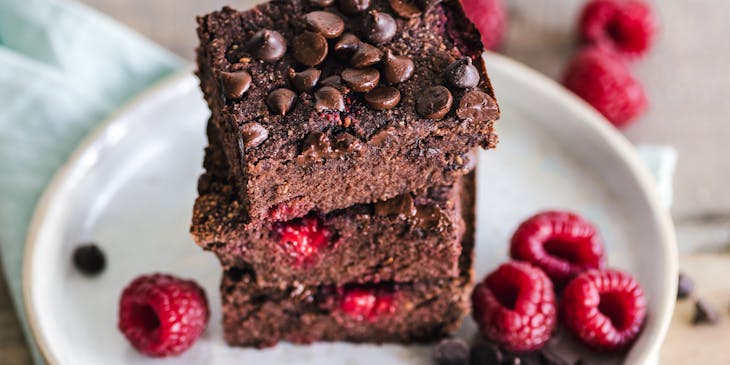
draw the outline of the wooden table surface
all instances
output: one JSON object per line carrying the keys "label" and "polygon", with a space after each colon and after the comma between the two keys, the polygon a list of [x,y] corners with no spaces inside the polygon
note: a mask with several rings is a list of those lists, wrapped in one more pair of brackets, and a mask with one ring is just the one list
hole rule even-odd
{"label": "wooden table surface", "polygon": [[[730,352],[726,350],[730,342],[730,282],[726,279],[730,273],[730,195],[727,190],[730,173],[730,153],[727,146],[730,139],[730,72],[726,69],[730,62],[730,24],[727,20],[730,2],[711,0],[688,1],[653,1],[661,19],[662,27],[656,47],[648,57],[636,64],[636,75],[645,85],[652,108],[640,121],[624,132],[632,142],[669,144],[676,147],[680,155],[675,184],[675,201],[672,212],[677,228],[682,259],[680,265],[698,281],[698,294],[706,297],[722,311],[723,321],[719,327],[692,328],[689,324],[692,315],[691,302],[679,303],[662,355],[661,364],[675,365],[692,363],[713,364],[730,364]],[[556,78],[575,49],[573,34],[575,17],[583,0],[536,1],[532,0],[506,0],[509,6],[511,23],[503,53]],[[117,19],[186,58],[191,59],[196,42],[194,16],[229,4],[243,9],[249,2],[238,0],[125,0],[82,0],[88,4]],[[29,364],[29,357],[3,281],[0,285],[0,364]]]}

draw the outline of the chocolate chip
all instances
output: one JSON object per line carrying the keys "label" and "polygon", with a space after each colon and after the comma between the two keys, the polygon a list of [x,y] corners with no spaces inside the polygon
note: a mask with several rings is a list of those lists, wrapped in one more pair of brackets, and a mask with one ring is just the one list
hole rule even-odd
{"label": "chocolate chip", "polygon": [[315,96],[316,101],[315,108],[319,111],[329,110],[333,110],[344,111],[345,106],[344,103],[344,99],[342,93],[334,87],[330,86],[325,86],[316,91]]}
{"label": "chocolate chip", "polygon": [[310,67],[315,66],[322,62],[327,55],[328,49],[328,45],[326,39],[321,34],[308,31],[304,31],[304,32],[295,37],[292,43],[293,53],[294,58],[301,63]]}
{"label": "chocolate chip", "polygon": [[335,149],[339,152],[360,154],[363,151],[364,147],[361,141],[351,134],[345,132],[335,137],[334,142]]}
{"label": "chocolate chip", "polygon": [[314,11],[306,14],[304,17],[305,22],[310,30],[322,34],[324,37],[329,39],[338,37],[343,33],[345,26],[343,19],[339,16],[331,12],[325,11]]}
{"label": "chocolate chip", "polygon": [[501,351],[496,345],[489,343],[484,342],[476,345],[472,348],[470,358],[470,365],[501,365],[503,361],[503,356]]}
{"label": "chocolate chip", "polygon": [[240,71],[236,72],[221,72],[218,76],[218,80],[220,84],[223,95],[227,99],[237,99],[243,96],[251,86],[251,74],[245,71]]}
{"label": "chocolate chip", "polygon": [[391,109],[398,105],[401,99],[401,95],[399,90],[390,86],[378,86],[363,97],[371,108],[378,110],[386,110]]}
{"label": "chocolate chip", "polygon": [[421,15],[422,11],[418,4],[417,5],[417,0],[390,0],[390,5],[393,11],[399,16],[405,18],[412,18]]}
{"label": "chocolate chip", "polygon": [[415,68],[414,62],[409,58],[405,56],[395,56],[389,49],[385,54],[382,71],[384,80],[388,83],[394,84],[403,82],[409,79],[413,75]]}
{"label": "chocolate chip", "polygon": [[684,273],[680,273],[678,279],[678,284],[677,299],[683,299],[688,297],[692,294],[694,287],[694,283],[692,279]]}
{"label": "chocolate chip", "polygon": [[439,342],[434,349],[433,354],[435,360],[438,365],[466,365],[469,363],[470,353],[469,345],[462,339],[455,338],[453,339],[444,339]]}
{"label": "chocolate chip", "polygon": [[395,36],[397,29],[397,25],[394,19],[390,14],[378,12],[377,10],[371,10],[364,18],[364,22],[363,27],[366,39],[375,44],[380,44],[388,42]]}
{"label": "chocolate chip", "polygon": [[425,230],[431,229],[440,232],[450,226],[450,219],[440,207],[432,205],[426,205],[422,206],[417,206],[416,216],[414,218],[416,225]]}
{"label": "chocolate chip", "polygon": [[555,352],[545,348],[540,351],[539,359],[540,357],[540,364],[545,365],[572,365],[568,361]]}
{"label": "chocolate chip", "polygon": [[339,7],[341,11],[345,14],[351,15],[367,10],[370,6],[370,0],[339,0]]}
{"label": "chocolate chip", "polygon": [[247,48],[251,51],[254,56],[266,62],[273,62],[278,60],[283,57],[286,52],[287,46],[285,38],[278,31],[264,29],[257,32],[254,35],[247,44]]}
{"label": "chocolate chip", "polygon": [[714,325],[718,323],[720,319],[719,314],[716,309],[707,302],[702,299],[698,299],[695,304],[695,314],[692,321],[693,325],[707,324]]}
{"label": "chocolate chip", "polygon": [[360,69],[348,68],[342,71],[341,76],[342,80],[353,90],[357,92],[367,92],[376,87],[380,79],[380,74],[378,70],[369,67]]}
{"label": "chocolate chip", "polygon": [[497,104],[491,96],[484,92],[479,90],[472,90],[465,93],[462,97],[459,106],[456,110],[456,114],[460,119],[478,122],[482,122],[490,120],[494,120],[498,117],[499,111]]}
{"label": "chocolate chip", "polygon": [[101,249],[94,243],[88,243],[77,247],[74,249],[72,257],[73,262],[76,268],[82,273],[89,276],[93,276],[100,273],[104,270],[106,263],[105,255]]}
{"label": "chocolate chip", "polygon": [[427,89],[420,94],[416,103],[416,110],[419,115],[425,118],[432,119],[441,119],[449,112],[453,103],[453,98],[449,90],[443,86],[435,86]]}
{"label": "chocolate chip", "polygon": [[320,82],[320,86],[329,86],[333,87],[338,90],[342,93],[345,94],[350,92],[350,89],[346,86],[344,84],[341,77],[338,75],[333,75],[324,79]]}
{"label": "chocolate chip", "polygon": [[318,133],[311,133],[304,138],[302,152],[300,156],[306,160],[320,160],[328,157],[333,153],[331,143],[329,138],[326,134],[317,132]]}
{"label": "chocolate chip", "polygon": [[334,46],[334,50],[335,54],[339,57],[344,58],[351,56],[358,48],[361,42],[358,37],[351,33],[345,33],[338,39]]}
{"label": "chocolate chip", "polygon": [[334,0],[309,0],[309,3],[313,6],[324,7],[331,6],[333,3],[334,5]]}
{"label": "chocolate chip", "polygon": [[383,56],[383,52],[376,47],[368,43],[361,42],[356,50],[353,55],[350,62],[353,67],[359,68],[364,67],[371,66],[380,62]]}
{"label": "chocolate chip", "polygon": [[417,213],[415,203],[411,194],[410,192],[385,201],[379,201],[374,205],[375,215],[389,217],[387,216],[396,216],[402,219],[407,219],[415,217],[416,213]]}
{"label": "chocolate chip", "polygon": [[468,56],[451,63],[445,70],[445,78],[450,84],[458,88],[469,88],[476,87],[480,80],[479,70],[472,64],[472,60]]}
{"label": "chocolate chip", "polygon": [[274,90],[267,96],[266,101],[267,104],[274,115],[286,115],[290,111],[293,106],[296,99],[296,94],[292,90],[284,88],[279,88]]}
{"label": "chocolate chip", "polygon": [[267,129],[260,124],[255,122],[249,122],[244,124],[239,128],[243,141],[243,146],[247,149],[255,148],[263,142],[268,138],[268,133]]}
{"label": "chocolate chip", "polygon": [[307,92],[311,90],[316,86],[319,79],[321,75],[321,71],[314,68],[310,68],[299,72],[296,72],[292,69],[289,70],[289,77],[292,85],[296,91],[301,92]]}

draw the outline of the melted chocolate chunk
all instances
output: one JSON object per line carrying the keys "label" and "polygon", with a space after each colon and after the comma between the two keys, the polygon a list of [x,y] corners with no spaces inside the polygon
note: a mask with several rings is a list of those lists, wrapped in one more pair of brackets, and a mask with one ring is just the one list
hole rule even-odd
{"label": "melted chocolate chunk", "polygon": [[361,42],[358,37],[351,33],[345,33],[338,39],[334,46],[334,51],[337,56],[343,58],[351,57],[355,51],[357,51]]}
{"label": "melted chocolate chunk", "polygon": [[311,133],[304,139],[303,144],[302,152],[299,156],[305,160],[312,161],[322,160],[332,154],[332,146],[329,137],[323,133]]}
{"label": "melted chocolate chunk", "polygon": [[465,93],[462,97],[459,106],[456,110],[456,114],[460,119],[479,122],[483,122],[489,120],[493,120],[497,118],[499,114],[499,110],[495,100],[485,92],[477,90],[473,90]]}
{"label": "melted chocolate chunk", "polygon": [[463,58],[455,61],[448,66],[445,71],[445,77],[448,82],[455,87],[460,88],[472,88],[477,86],[480,80],[479,70],[472,64],[472,60],[468,57]]}
{"label": "melted chocolate chunk", "polygon": [[415,70],[414,62],[409,58],[405,56],[395,56],[390,50],[386,51],[382,69],[383,78],[387,83],[394,84],[403,82],[411,78]]}
{"label": "melted chocolate chunk", "polygon": [[243,140],[243,146],[247,149],[256,147],[265,141],[268,137],[268,130],[260,124],[255,122],[250,122],[243,124],[240,128],[241,135]]}
{"label": "melted chocolate chunk", "polygon": [[300,72],[296,72],[292,69],[289,70],[289,77],[292,85],[296,91],[301,92],[307,92],[312,90],[316,86],[319,79],[321,75],[321,71],[317,69],[313,68],[309,68]]}
{"label": "melted chocolate chunk", "polygon": [[390,5],[392,10],[399,16],[405,18],[413,18],[421,15],[422,11],[416,0],[390,0]]}
{"label": "melted chocolate chunk", "polygon": [[380,79],[380,72],[373,68],[366,68],[358,69],[348,68],[342,71],[341,76],[342,80],[353,90],[357,92],[367,92],[376,87]]}
{"label": "melted chocolate chunk", "polygon": [[442,119],[451,109],[453,102],[453,98],[450,92],[446,87],[440,86],[435,86],[425,90],[419,96],[416,103],[416,110],[419,115],[425,118],[432,119]]}
{"label": "melted chocolate chunk", "polygon": [[390,14],[378,12],[377,10],[371,10],[364,18],[363,30],[367,40],[375,44],[381,44],[389,42],[395,35],[397,31],[397,25],[394,19]]}
{"label": "melted chocolate chunk", "polygon": [[282,116],[287,114],[291,109],[294,105],[296,98],[296,94],[292,90],[284,88],[279,88],[272,91],[266,98],[266,102],[269,107],[272,114]]}
{"label": "melted chocolate chunk", "polygon": [[442,209],[436,206],[417,206],[416,216],[414,217],[416,224],[424,229],[433,229],[439,231],[446,229],[450,224],[450,220],[446,214],[444,213]]}
{"label": "melted chocolate chunk", "polygon": [[338,0],[339,8],[344,14],[351,15],[367,10],[370,6],[370,0]]}
{"label": "melted chocolate chunk", "polygon": [[401,95],[399,90],[390,86],[379,86],[374,89],[365,95],[364,99],[371,108],[378,110],[386,110],[391,109],[398,105],[401,99]]}
{"label": "melted chocolate chunk", "polygon": [[362,142],[354,136],[350,134],[345,132],[336,136],[334,140],[334,144],[335,148],[338,152],[351,153],[359,154],[363,151],[364,147]]}
{"label": "melted chocolate chunk", "polygon": [[407,193],[388,200],[375,203],[375,214],[381,216],[396,216],[402,219],[407,219],[415,217],[417,212],[414,200],[410,193]]}
{"label": "melted chocolate chunk", "polygon": [[305,22],[310,30],[322,34],[324,37],[329,39],[338,37],[343,33],[345,26],[343,19],[334,13],[326,11],[314,11],[306,14],[304,17]]}
{"label": "melted chocolate chunk", "polygon": [[247,44],[247,47],[254,56],[266,62],[274,62],[282,58],[286,52],[287,46],[285,38],[278,31],[264,29],[257,32],[254,35]]}
{"label": "melted chocolate chunk", "polygon": [[328,45],[324,36],[320,34],[309,31],[304,31],[304,32],[295,37],[292,43],[293,55],[296,60],[305,65],[311,67],[319,64],[326,58],[328,51]]}
{"label": "melted chocolate chunk", "polygon": [[252,82],[252,77],[247,71],[239,71],[237,72],[221,72],[219,75],[219,82],[224,95],[226,99],[236,99],[241,98],[250,87]]}
{"label": "melted chocolate chunk", "polygon": [[350,62],[353,67],[359,68],[371,66],[376,64],[382,60],[383,54],[381,50],[374,46],[368,43],[361,42],[356,50],[353,55]]}
{"label": "melted chocolate chunk", "polygon": [[344,98],[342,94],[339,90],[334,87],[330,86],[325,86],[316,91],[315,96],[316,101],[315,106],[316,110],[321,111],[329,110],[333,110],[344,111],[345,106],[344,103]]}

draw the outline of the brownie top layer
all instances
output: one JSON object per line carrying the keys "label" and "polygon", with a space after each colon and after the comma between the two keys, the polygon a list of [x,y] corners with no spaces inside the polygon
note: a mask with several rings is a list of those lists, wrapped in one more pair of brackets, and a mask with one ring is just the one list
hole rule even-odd
{"label": "brownie top layer", "polygon": [[[350,152],[371,139],[386,138],[391,129],[417,124],[426,134],[443,133],[450,130],[472,130],[481,137],[479,144],[486,148],[496,144],[496,136],[482,126],[497,119],[499,112],[481,55],[483,49],[478,31],[465,16],[458,0],[274,0],[243,12],[226,7],[219,11],[198,18],[198,32],[201,42],[198,54],[201,79],[214,78],[220,93],[215,101],[208,95],[209,102],[220,106],[221,110],[213,110],[221,119],[237,124],[238,137],[249,163],[271,158],[282,160],[316,159],[340,149]],[[207,93],[215,93],[208,84]]]}

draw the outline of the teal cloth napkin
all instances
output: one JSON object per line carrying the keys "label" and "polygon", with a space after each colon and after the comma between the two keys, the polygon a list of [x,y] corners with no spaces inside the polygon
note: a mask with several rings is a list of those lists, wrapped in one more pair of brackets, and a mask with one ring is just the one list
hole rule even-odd
{"label": "teal cloth napkin", "polygon": [[[0,0],[0,253],[15,306],[22,319],[23,313],[21,293],[21,264],[26,232],[35,204],[51,177],[89,130],[136,94],[183,65],[182,60],[155,44],[93,10],[78,3],[60,0]],[[41,362],[37,352],[32,352],[37,364]]]}

